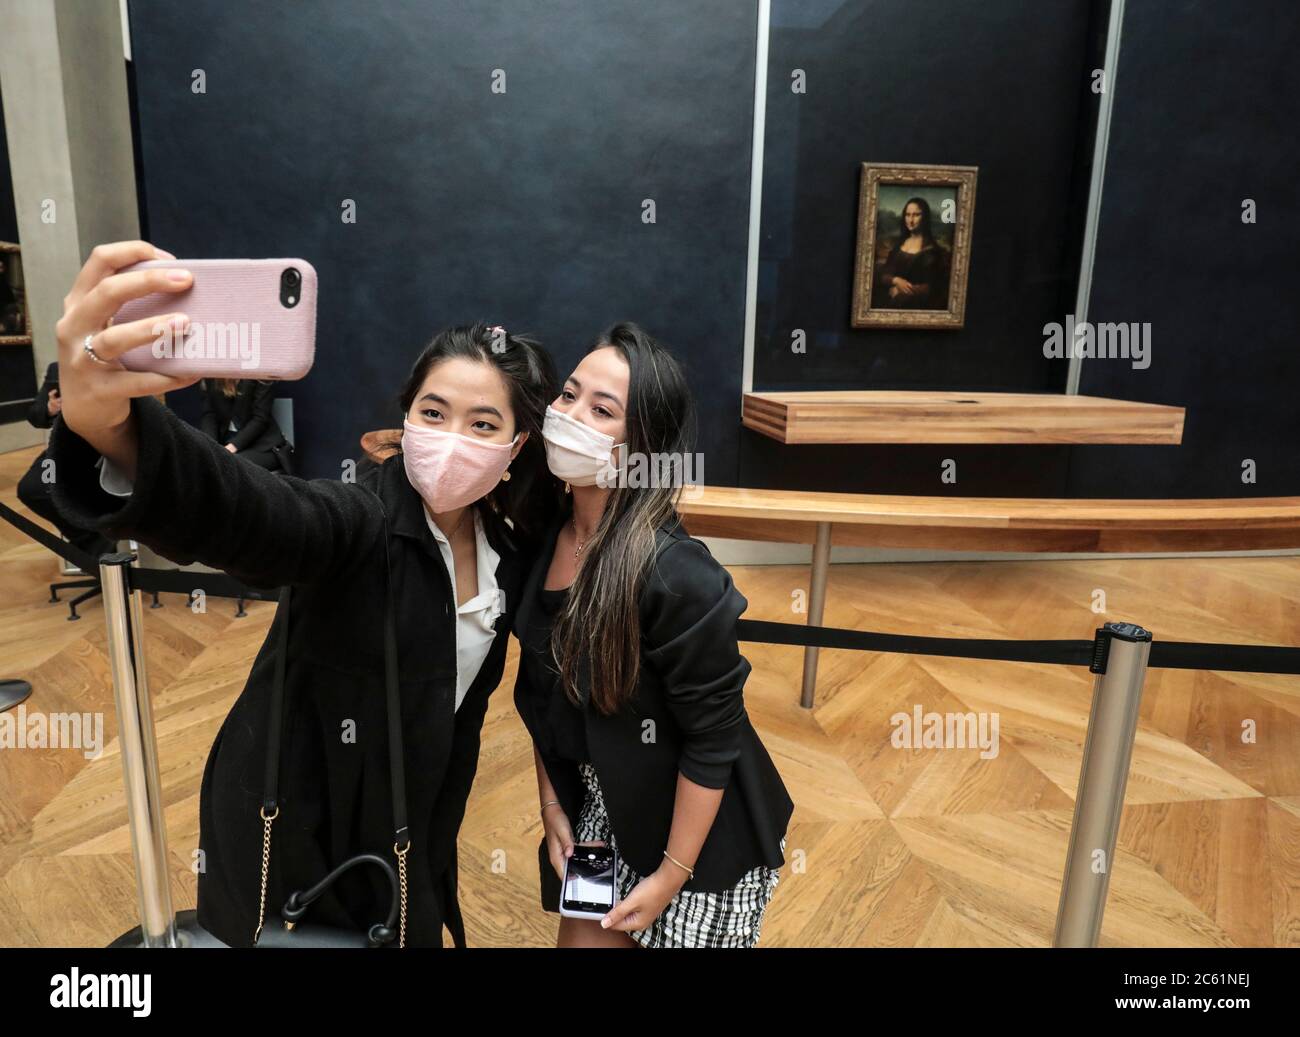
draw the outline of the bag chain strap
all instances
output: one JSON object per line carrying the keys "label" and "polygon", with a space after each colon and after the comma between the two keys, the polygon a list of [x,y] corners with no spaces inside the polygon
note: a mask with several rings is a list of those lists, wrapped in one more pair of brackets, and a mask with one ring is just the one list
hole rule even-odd
{"label": "bag chain strap", "polygon": [[258,922],[253,942],[256,946],[263,927],[265,912],[266,895],[268,882],[271,827],[273,820],[280,814],[278,805],[274,814],[268,816],[265,811],[265,807],[260,808],[260,814],[264,822],[261,876],[261,887]]}
{"label": "bag chain strap", "polygon": [[399,949],[405,948],[408,891],[406,865],[406,856],[410,848],[409,838],[406,847],[399,849],[396,843],[394,843],[394,851],[398,860],[400,883],[400,914],[399,937]]}

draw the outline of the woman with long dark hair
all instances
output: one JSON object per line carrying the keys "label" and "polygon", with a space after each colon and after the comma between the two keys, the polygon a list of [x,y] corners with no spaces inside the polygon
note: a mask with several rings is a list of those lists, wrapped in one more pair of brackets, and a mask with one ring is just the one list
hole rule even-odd
{"label": "woman with long dark hair", "polygon": [[[190,287],[194,275],[171,281],[168,269],[118,272],[139,260],[172,257],[141,241],[96,247],[68,294],[58,330],[63,408],[49,444],[59,472],[54,501],[65,515],[117,538],[131,537],[182,564],[199,560],[256,587],[281,587],[280,608],[248,678],[209,754],[201,788],[197,922],[228,945],[253,945],[289,895],[332,878],[303,921],[359,932],[373,942],[440,947],[444,923],[459,946],[465,941],[456,897],[456,840],[478,759],[480,731],[489,696],[502,676],[511,619],[539,532],[546,529],[559,487],[546,470],[541,425],[556,383],[550,358],[532,340],[479,324],[442,331],[419,355],[401,392],[402,450],[350,481],[285,477],[243,462],[150,397],[196,380],[125,370],[117,357],[156,338],[155,319],[109,325],[109,318],[129,299]],[[400,916],[387,923],[400,875]],[[167,319],[183,331],[183,313]]]}
{"label": "woman with long dark hair", "polygon": [[539,849],[544,907],[557,911],[564,865],[578,843],[607,843],[617,849],[620,902],[601,922],[565,916],[560,920],[560,946],[754,946],[777,880],[792,803],[744,708],[743,687],[751,667],[738,650],[735,623],[748,604],[704,545],[684,532],[675,509],[694,444],[695,410],[682,370],[670,354],[641,329],[625,322],[609,329],[584,356],[548,410],[543,430],[550,469],[571,491],[544,541],[515,618],[522,656],[514,700],[534,742],[544,838]]}
{"label": "woman with long dark hair", "polygon": [[946,309],[948,305],[948,253],[935,240],[931,225],[931,207],[923,197],[912,197],[904,206],[900,219],[899,237],[891,249],[885,262],[878,269],[872,303],[873,308],[924,309]]}

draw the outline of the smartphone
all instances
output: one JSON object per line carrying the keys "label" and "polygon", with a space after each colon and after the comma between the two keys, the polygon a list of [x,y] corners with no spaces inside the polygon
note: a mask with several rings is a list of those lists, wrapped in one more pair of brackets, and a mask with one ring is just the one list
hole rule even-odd
{"label": "smartphone", "polygon": [[598,920],[602,918],[618,903],[617,876],[617,855],[609,846],[589,846],[575,845],[572,856],[568,858],[561,893],[559,912],[562,916]]}
{"label": "smartphone", "polygon": [[115,324],[178,312],[187,314],[191,325],[185,334],[160,325],[155,341],[128,351],[119,358],[129,370],[162,372],[170,375],[263,380],[296,380],[308,374],[314,360],[317,292],[316,270],[305,259],[289,259],[151,260],[127,266],[124,271],[163,268],[189,269],[193,276],[190,288],[180,293],[156,292],[128,302],[112,317]]}

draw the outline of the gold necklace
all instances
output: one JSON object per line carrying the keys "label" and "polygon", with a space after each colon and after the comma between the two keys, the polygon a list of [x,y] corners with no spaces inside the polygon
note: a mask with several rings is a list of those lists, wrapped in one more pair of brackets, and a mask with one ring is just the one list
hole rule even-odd
{"label": "gold necklace", "polygon": [[[449,531],[443,534],[450,545],[472,510],[473,505],[467,505],[464,510],[461,517],[453,528]],[[429,514],[430,519],[434,519],[431,510]],[[437,524],[435,519],[434,525]],[[426,505],[426,512],[428,510]]]}
{"label": "gold necklace", "polygon": [[582,541],[579,536],[575,518],[571,516],[570,522],[573,529],[576,547],[575,545],[574,556],[576,560],[585,547],[588,541]]}

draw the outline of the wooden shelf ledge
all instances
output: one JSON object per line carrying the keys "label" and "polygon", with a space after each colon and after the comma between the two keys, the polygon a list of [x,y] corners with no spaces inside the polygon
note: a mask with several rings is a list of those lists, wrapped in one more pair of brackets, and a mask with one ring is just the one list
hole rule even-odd
{"label": "wooden shelf ledge", "polygon": [[685,493],[679,508],[691,535],[812,544],[820,523],[831,526],[831,542],[838,545],[1014,552],[1164,552],[1299,548],[1300,544],[1300,497],[1148,500],[1065,498],[959,498],[853,494],[702,486],[698,493]]}
{"label": "wooden shelf ledge", "polygon": [[1095,397],[1043,393],[955,392],[883,390],[879,391],[757,392],[744,393],[742,412],[744,426],[785,444],[1137,444],[1178,445],[1182,439],[1185,408]]}

